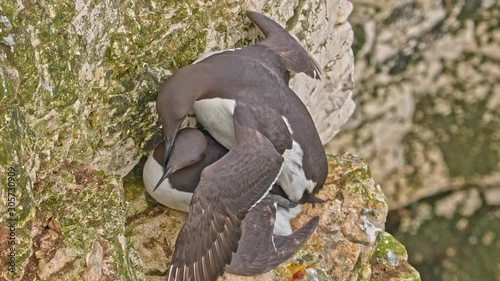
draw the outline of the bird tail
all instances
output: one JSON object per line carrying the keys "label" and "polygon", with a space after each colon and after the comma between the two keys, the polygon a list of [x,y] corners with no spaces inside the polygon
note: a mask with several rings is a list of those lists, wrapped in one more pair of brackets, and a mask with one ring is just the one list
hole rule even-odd
{"label": "bird tail", "polygon": [[239,275],[248,276],[259,275],[276,268],[280,264],[284,262],[288,259],[304,245],[313,234],[319,222],[319,217],[314,217],[306,223],[299,229],[287,236],[273,235],[276,215],[276,209],[272,202],[264,202],[260,201],[248,214],[243,223],[242,229],[243,233],[238,248],[237,252],[233,255],[231,263],[226,268],[226,272]]}
{"label": "bird tail", "polygon": [[301,45],[297,38],[288,33],[284,28],[269,18],[259,13],[252,11],[248,11],[247,15],[252,22],[263,32],[266,38],[261,44],[266,46],[281,56],[285,63],[287,70],[298,73],[302,72],[315,79],[320,79],[321,71],[318,64]]}

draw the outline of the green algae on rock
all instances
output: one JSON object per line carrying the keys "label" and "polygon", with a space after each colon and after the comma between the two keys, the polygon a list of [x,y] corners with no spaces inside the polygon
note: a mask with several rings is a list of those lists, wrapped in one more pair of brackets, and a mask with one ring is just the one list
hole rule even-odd
{"label": "green algae on rock", "polygon": [[[28,188],[29,179],[25,172],[25,167],[30,165],[32,160],[28,157],[32,152],[33,149],[32,134],[27,126],[26,121],[18,106],[3,107],[0,113],[0,180],[2,188],[0,190],[0,249],[2,249],[2,255],[0,261],[5,269],[0,272],[0,278],[14,277],[19,278],[22,274],[22,269],[28,262],[29,257],[32,255],[31,246],[31,225],[34,213],[33,205],[35,205],[32,189]],[[9,182],[8,177],[12,176],[14,185],[8,185]],[[6,254],[13,255],[14,261],[12,267],[9,263],[12,258]],[[12,273],[7,268],[8,263],[11,268],[16,272]],[[9,241],[16,241],[15,245],[9,244]],[[14,206],[8,204],[9,202],[14,203]],[[15,249],[11,250],[13,246]]]}
{"label": "green algae on rock", "polygon": [[372,273],[372,277],[370,280],[378,281],[393,280],[402,280],[415,281],[420,280],[419,274],[408,262],[408,257],[407,252],[404,246],[394,238],[391,234],[385,232],[380,234],[376,242],[374,251],[371,258]]}

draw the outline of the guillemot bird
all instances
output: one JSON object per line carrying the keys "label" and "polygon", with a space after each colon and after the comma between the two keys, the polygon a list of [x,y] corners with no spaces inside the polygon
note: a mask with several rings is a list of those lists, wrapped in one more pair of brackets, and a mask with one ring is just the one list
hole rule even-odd
{"label": "guillemot bird", "polygon": [[[171,208],[187,212],[189,208],[189,203],[199,181],[203,169],[223,157],[229,151],[217,142],[207,133],[203,133],[194,128],[184,128],[179,131],[176,142],[167,166],[173,171],[169,178],[165,180],[157,191],[153,192],[154,185],[162,175],[162,168],[164,144],[160,143],[148,158],[143,171],[143,178],[147,192],[157,201]],[[276,211],[275,197],[267,197],[253,207],[242,222],[242,236],[238,244],[237,252],[232,256],[231,263],[225,267],[225,271],[233,274],[249,276],[261,274],[273,269],[293,255],[309,238],[315,230],[319,218],[315,217],[298,230],[292,233],[290,227],[290,235],[285,236],[275,235],[277,224],[290,224],[286,215]],[[286,204],[287,199],[285,198],[277,204]],[[272,192],[280,187],[274,184]],[[281,211],[287,208],[277,207]]]}
{"label": "guillemot bird", "polygon": [[[235,261],[236,265],[230,266],[236,272],[244,271],[245,266],[254,265],[253,269],[266,270],[259,262],[268,262],[268,258],[274,254],[281,258],[278,247],[292,243],[301,243],[308,238],[316,226],[318,218],[312,220],[301,229],[298,239],[277,238],[272,235],[273,220],[261,221],[257,218],[274,202],[269,202],[265,197],[276,181],[284,159],[275,149],[272,143],[258,131],[248,126],[249,122],[248,116],[239,111],[234,114],[235,143],[230,151],[217,161],[202,170],[200,178],[189,207],[188,218],[181,230],[176,241],[171,263],[168,269],[167,280],[174,281],[184,281],[191,280],[212,281],[222,274],[228,264],[232,263],[233,255],[238,249],[239,240],[248,241],[248,247],[242,247],[243,251]],[[257,232],[261,231],[254,222],[262,223],[266,230],[267,236],[254,236]],[[248,225],[243,222],[249,212],[257,212],[250,216]],[[258,246],[257,251],[248,251],[254,244]],[[243,229],[248,232],[248,236],[242,237]],[[273,209],[267,213],[273,214]]]}
{"label": "guillemot bird", "polygon": [[188,212],[190,203],[194,192],[200,180],[200,177],[203,169],[222,158],[229,151],[218,143],[208,134],[204,134],[198,130],[193,128],[184,128],[179,131],[177,138],[176,144],[166,165],[169,172],[169,177],[165,179],[157,190],[153,190],[156,184],[162,176],[165,151],[165,147],[164,142],[160,142],[146,161],[143,171],[143,179],[146,191],[158,202],[168,207],[181,211]]}
{"label": "guillemot bird", "polygon": [[[326,179],[328,167],[325,152],[309,112],[298,96],[288,86],[290,71],[301,72],[318,79],[321,72],[317,64],[297,40],[278,24],[258,12],[248,12],[247,16],[254,22],[265,35],[266,39],[259,43],[239,49],[217,52],[210,56],[200,59],[193,64],[180,68],[163,83],[157,98],[157,108],[163,127],[163,133],[166,141],[164,169],[169,158],[180,126],[190,110],[194,109],[197,119],[217,141],[229,149],[233,146],[237,137],[233,124],[236,113],[245,117],[247,126],[259,132],[271,142],[275,151],[284,158],[277,181],[291,201],[298,201],[302,198],[313,200],[315,194],[323,185]],[[156,188],[172,172],[166,169]]]}
{"label": "guillemot bird", "polygon": [[[162,163],[164,163],[164,153],[165,149],[164,142],[160,142],[146,161],[143,171],[143,179],[146,190],[150,196],[160,203],[170,208],[185,212],[189,212],[189,207],[193,194],[200,179],[201,173],[204,168],[214,163],[223,157],[228,151],[225,147],[220,144],[207,132],[202,132],[193,128],[184,128],[179,131],[176,140],[176,145],[173,149],[167,165],[167,170],[170,170],[170,176],[164,180],[155,192],[154,187],[161,177],[163,173]],[[279,185],[274,184],[267,197],[279,205],[275,220],[274,234],[279,235],[292,235],[292,230],[290,220],[300,213],[302,207],[296,203],[290,201]]]}

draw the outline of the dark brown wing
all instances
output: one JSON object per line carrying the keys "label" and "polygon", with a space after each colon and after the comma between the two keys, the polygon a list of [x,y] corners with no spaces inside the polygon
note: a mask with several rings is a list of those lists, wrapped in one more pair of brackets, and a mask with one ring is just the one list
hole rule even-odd
{"label": "dark brown wing", "polygon": [[248,11],[247,15],[252,22],[257,25],[260,30],[265,34],[266,38],[267,39],[260,43],[266,46],[280,55],[285,62],[287,69],[297,73],[302,72],[315,79],[320,79],[321,71],[319,66],[317,63],[308,53],[297,40],[293,37],[281,26],[269,18],[259,13],[252,11]]}
{"label": "dark brown wing", "polygon": [[[268,258],[274,247],[271,242],[274,228],[274,221],[276,213],[276,209],[273,203],[265,201],[258,204],[249,212],[242,224],[242,237],[238,249],[231,262],[232,263],[225,268],[227,272],[239,275],[250,276],[259,274],[259,270],[255,270],[255,266],[257,263],[259,267],[267,267]],[[250,268],[247,268],[248,265],[255,265]]]}
{"label": "dark brown wing", "polygon": [[[300,249],[305,242],[311,237],[315,230],[319,222],[319,217],[315,216],[305,224],[298,230],[292,234],[288,236],[274,236],[274,243],[277,250],[270,255],[270,260],[268,265],[272,268],[266,269],[269,270],[277,266],[282,262],[286,260],[291,257],[294,253]],[[281,262],[277,261],[281,260]]]}
{"label": "dark brown wing", "polygon": [[315,217],[298,230],[288,236],[277,236],[273,235],[276,213],[276,209],[274,203],[266,202],[259,202],[248,214],[243,222],[242,228],[243,232],[238,249],[226,271],[237,275],[252,276],[262,274],[277,267],[280,264],[292,256],[309,238],[313,233],[319,221],[319,217]]}
{"label": "dark brown wing", "polygon": [[242,125],[246,120],[235,115],[234,121],[235,125],[236,143],[228,153],[218,161],[203,170],[200,181],[193,196],[187,221],[178,235],[171,264],[168,269],[167,280],[172,281],[212,281],[222,274],[226,265],[230,263],[232,255],[237,249],[241,234],[241,222],[249,211],[259,200],[265,196],[275,182],[280,170],[283,161],[281,156],[274,148],[270,141],[259,132]]}
{"label": "dark brown wing", "polygon": [[271,142],[278,153],[283,154],[288,149],[292,149],[293,138],[289,128],[281,115],[271,107],[264,104],[251,105],[239,102],[234,113],[234,117],[240,119],[242,123],[244,123],[246,127],[257,130]]}

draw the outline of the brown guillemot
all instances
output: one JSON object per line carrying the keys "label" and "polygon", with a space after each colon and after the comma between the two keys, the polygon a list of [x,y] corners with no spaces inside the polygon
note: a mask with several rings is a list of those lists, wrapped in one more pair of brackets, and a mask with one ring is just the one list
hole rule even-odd
{"label": "brown guillemot", "polygon": [[314,78],[319,78],[320,71],[316,63],[296,40],[274,21],[256,12],[247,12],[248,17],[265,33],[266,38],[263,42],[236,50],[219,52],[199,60],[194,64],[179,69],[162,85],[157,100],[157,108],[163,127],[165,146],[163,174],[153,191],[174,172],[168,165],[181,124],[192,107],[198,120],[220,144],[231,150],[214,164],[203,169],[200,180],[190,205],[188,220],[179,234],[168,274],[168,280],[213,280],[223,272],[225,267],[232,259],[232,253],[238,249],[238,242],[242,234],[242,223],[247,215],[255,208],[266,208],[261,203],[266,201],[265,197],[275,182],[279,184],[288,198],[296,203],[301,199],[314,202],[314,195],[324,184],[328,170],[325,152],[309,112],[297,95],[288,87],[289,71],[305,73]]}
{"label": "brown guillemot", "polygon": [[[292,201],[298,201],[302,198],[313,200],[314,194],[323,186],[328,170],[325,152],[309,112],[298,96],[288,87],[289,71],[303,72],[312,77],[319,78],[320,71],[316,63],[298,42],[282,27],[270,19],[256,12],[247,12],[248,17],[266,34],[266,39],[262,42],[236,50],[219,52],[198,61],[194,64],[182,67],[169,77],[162,86],[157,98],[157,110],[160,116],[166,141],[165,158],[168,161],[179,127],[191,108],[194,109],[197,119],[217,141],[229,149],[233,146],[235,139],[233,121],[236,111],[245,116],[246,125],[258,131],[271,141],[276,151],[285,158],[277,181]],[[157,186],[167,177],[169,170],[165,171]]]}
{"label": "brown guillemot", "polygon": [[[276,181],[282,166],[283,158],[274,148],[271,142],[258,131],[247,126],[247,116],[239,111],[234,113],[235,143],[229,152],[220,159],[202,170],[199,182],[193,195],[189,209],[188,218],[177,237],[174,251],[167,275],[167,280],[174,281],[200,280],[207,281],[216,280],[233,260],[233,253],[237,252],[240,239],[250,239],[250,244],[270,244],[255,236],[242,237],[244,229],[249,228],[248,232],[253,233],[260,231],[251,224],[245,225],[244,220],[248,213],[263,208],[269,207],[269,202],[265,197]],[[318,217],[305,226],[312,231],[304,231],[303,239],[307,239],[317,225]],[[272,234],[273,220],[266,222],[262,221],[263,225],[271,225],[269,234],[274,251],[278,251]],[[249,253],[254,257],[260,259],[273,256],[259,251]],[[234,266],[236,272],[242,268],[241,262],[248,262],[249,258],[242,254],[242,260]],[[293,238],[290,242],[297,242]]]}
{"label": "brown guillemot", "polygon": [[[266,197],[252,208],[241,223],[242,236],[238,244],[237,252],[232,255],[231,263],[225,267],[225,271],[233,274],[249,276],[261,274],[273,269],[290,257],[305,243],[315,230],[319,218],[315,217],[298,230],[292,233],[289,223],[291,216],[287,217],[289,205],[283,207],[276,204],[275,199],[281,196],[277,195],[272,197]],[[165,180],[157,191],[153,192],[154,185],[162,175],[163,171],[160,163],[164,163],[164,143],[159,143],[146,162],[143,172],[143,178],[147,192],[157,201],[171,208],[188,212],[191,198],[196,189],[203,169],[214,163],[225,155],[229,151],[213,139],[207,132],[203,133],[193,128],[185,128],[180,130],[177,136],[176,144],[172,151],[167,167],[172,170],[170,176]],[[290,232],[285,235],[272,235],[277,233],[287,232],[286,228],[290,228]],[[287,198],[282,198],[277,204],[287,204]],[[271,191],[280,189],[276,184]],[[276,229],[280,227],[286,230]],[[274,192],[285,195],[281,192]]]}

